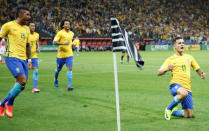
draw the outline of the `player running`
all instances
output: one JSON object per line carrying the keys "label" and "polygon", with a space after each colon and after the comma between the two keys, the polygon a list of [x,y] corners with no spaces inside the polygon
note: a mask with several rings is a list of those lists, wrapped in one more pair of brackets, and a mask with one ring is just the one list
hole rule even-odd
{"label": "player running", "polygon": [[73,90],[73,87],[71,86],[72,78],[72,74],[73,58],[72,45],[72,41],[74,34],[71,30],[70,32],[70,21],[68,20],[64,20],[61,22],[61,26],[62,30],[59,31],[56,35],[53,41],[54,46],[55,45],[59,45],[57,57],[57,69],[55,70],[54,85],[57,87],[59,87],[58,79],[59,73],[61,70],[64,64],[66,64],[67,70],[67,75],[68,85],[67,89],[68,91]]}
{"label": "player running", "polygon": [[78,52],[77,53],[78,56],[79,54],[79,49],[80,41],[78,37],[76,37],[73,42],[73,43],[75,46],[74,51]]}
{"label": "player running", "polygon": [[[171,119],[171,115],[176,116],[188,118],[192,118],[193,116],[193,104],[191,88],[190,73],[190,68],[193,67],[193,68],[202,79],[206,79],[206,74],[201,70],[199,66],[195,60],[191,55],[185,54],[184,53],[184,41],[182,37],[178,36],[173,40],[175,52],[175,54],[167,59],[158,71],[159,76],[164,74],[169,71],[171,71],[172,75],[172,79],[170,83],[170,89],[169,87],[170,92],[174,97],[172,101],[168,107],[166,107],[165,112],[165,117],[166,121]],[[180,102],[183,110],[178,110],[175,108]]]}
{"label": "player running", "polygon": [[[13,118],[13,107],[14,101],[15,99],[18,95],[24,88],[25,87],[28,76],[28,65],[29,64],[30,67],[31,65],[31,59],[30,52],[31,54],[30,45],[26,43],[28,43],[28,40],[29,30],[28,26],[25,26],[28,20],[31,18],[29,10],[26,8],[19,8],[17,12],[18,16],[16,20],[5,23],[2,27],[0,35],[0,40],[6,37],[7,41],[7,50],[5,56],[5,61],[8,68],[12,74],[16,79],[16,82],[12,89],[11,89],[6,97],[1,101],[0,110],[0,116],[4,116],[4,110],[6,111],[6,115],[11,118],[12,116]],[[28,58],[29,63],[27,63],[26,59]]]}
{"label": "player running", "polygon": [[33,72],[33,84],[32,93],[39,93],[40,91],[37,86],[38,84],[38,69],[39,65],[38,61],[37,52],[39,52],[39,48],[38,50],[39,44],[38,45],[39,39],[39,34],[35,32],[35,24],[34,22],[30,22],[29,24],[30,32],[28,42],[30,43],[31,49],[32,66]]}
{"label": "player running", "polygon": [[5,55],[6,49],[6,44],[5,39],[2,39],[0,42],[0,62],[1,64],[5,64],[5,61],[4,63],[3,59]]}

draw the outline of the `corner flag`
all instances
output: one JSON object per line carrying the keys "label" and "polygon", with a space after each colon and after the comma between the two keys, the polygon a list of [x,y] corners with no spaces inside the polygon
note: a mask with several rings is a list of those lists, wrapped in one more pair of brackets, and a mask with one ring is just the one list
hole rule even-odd
{"label": "corner flag", "polygon": [[135,46],[130,39],[126,30],[122,28],[122,27],[119,22],[117,18],[111,18],[111,24],[112,38],[113,48],[113,52],[118,51],[120,51],[124,49],[127,49],[127,51],[130,57],[133,58],[134,58],[136,65],[139,69],[142,69],[143,64],[144,66],[144,61],[140,54],[138,52]]}
{"label": "corner flag", "polygon": [[112,35],[113,51],[113,58],[114,68],[115,86],[116,101],[117,119],[117,126],[118,131],[121,131],[120,120],[120,115],[119,102],[119,98],[118,81],[117,68],[116,51],[120,51],[126,49],[127,49],[129,56],[131,56],[131,58],[134,58],[136,64],[139,69],[142,69],[143,64],[144,66],[144,61],[137,51],[135,45],[134,46],[130,39],[127,32],[121,26],[119,22],[116,18],[111,18],[111,31]]}

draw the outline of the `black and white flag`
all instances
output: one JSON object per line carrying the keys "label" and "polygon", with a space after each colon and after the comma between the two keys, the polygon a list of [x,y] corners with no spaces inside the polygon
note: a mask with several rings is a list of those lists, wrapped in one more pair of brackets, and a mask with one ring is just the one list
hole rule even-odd
{"label": "black and white flag", "polygon": [[144,66],[144,61],[143,59],[138,52],[135,46],[130,39],[128,35],[128,34],[125,29],[123,29],[119,22],[117,18],[111,18],[111,28],[112,38],[113,48],[113,52],[118,51],[120,51],[126,49],[128,53],[131,58],[134,58],[136,65],[139,69],[142,69],[143,64]]}

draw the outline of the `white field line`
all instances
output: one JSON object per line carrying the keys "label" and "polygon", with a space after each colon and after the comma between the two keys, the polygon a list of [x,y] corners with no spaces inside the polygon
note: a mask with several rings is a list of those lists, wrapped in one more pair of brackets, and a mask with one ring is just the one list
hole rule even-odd
{"label": "white field line", "polygon": [[[80,73],[78,72],[74,72],[73,75],[77,75],[82,74],[82,75],[97,74],[112,73],[115,71],[99,71],[97,72],[84,72]],[[55,74],[53,73],[55,72],[50,73],[52,74],[39,74],[39,77],[50,77]],[[140,72],[138,73],[142,72],[138,70],[120,70],[122,71],[117,71],[122,73],[125,72]],[[4,79],[13,78],[13,76],[11,75],[7,76],[0,76],[0,79]],[[152,71],[157,69],[144,69],[141,71]],[[9,71],[8,73],[10,73]]]}
{"label": "white field line", "polygon": [[[81,74],[85,75],[94,74],[111,73],[114,73],[114,71],[100,71],[96,72],[75,72],[72,74],[76,75],[79,74],[77,75]],[[75,63],[73,64],[79,65],[94,66],[113,66],[113,64],[103,64],[87,63]],[[145,65],[145,67],[149,67],[149,69],[146,68],[141,71],[152,71],[157,69],[155,68],[160,66],[150,65]],[[120,70],[117,72],[140,72],[139,69],[138,71],[136,67],[134,70]],[[12,75],[7,75],[9,76],[0,76],[0,79],[4,79],[13,78]],[[53,74],[53,72],[50,76],[50,74],[39,74],[39,77],[43,77],[52,76]],[[124,64],[119,67],[125,66],[123,67],[132,66],[137,66],[134,64]],[[39,59],[39,62],[43,62],[42,60],[43,59]],[[53,63],[51,62],[45,62],[43,63]],[[7,73],[10,74],[10,72]],[[56,67],[56,62],[55,65]]]}

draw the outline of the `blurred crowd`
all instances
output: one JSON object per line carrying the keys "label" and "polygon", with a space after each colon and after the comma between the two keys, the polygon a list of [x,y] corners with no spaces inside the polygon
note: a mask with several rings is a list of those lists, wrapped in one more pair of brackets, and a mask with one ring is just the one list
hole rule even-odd
{"label": "blurred crowd", "polygon": [[60,29],[60,23],[62,19],[66,18],[70,20],[71,24],[71,29],[77,36],[82,37],[110,37],[110,17],[114,16],[118,18],[121,22],[122,26],[126,29],[131,37],[135,39],[152,39],[157,42],[158,41],[171,41],[173,34],[179,34],[183,36],[186,41],[191,42],[199,43],[202,41],[207,41],[209,36],[208,37],[209,27],[209,0],[137,0],[71,0],[67,1],[61,0],[0,0],[0,17],[1,24],[14,19],[17,6],[21,6],[28,7],[37,26],[37,29],[44,31],[48,33],[52,36]]}
{"label": "blurred crowd", "polygon": [[[114,1],[120,5],[119,8],[116,8],[111,12],[116,16],[122,21],[122,25],[128,30],[130,35],[134,38],[140,38],[142,39],[147,38],[151,38],[157,41],[172,41],[172,37],[176,34],[180,34],[188,42],[192,42],[199,43],[202,41],[208,41],[209,23],[209,0],[149,0],[151,1],[141,0],[133,1],[125,0],[121,3],[120,1]],[[126,9],[122,7],[128,6]]]}

